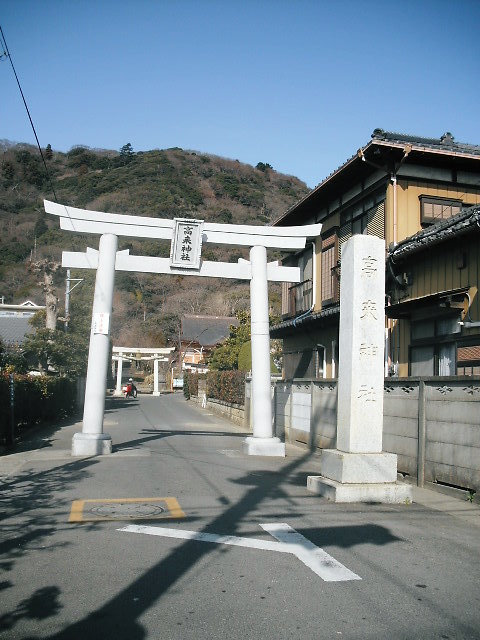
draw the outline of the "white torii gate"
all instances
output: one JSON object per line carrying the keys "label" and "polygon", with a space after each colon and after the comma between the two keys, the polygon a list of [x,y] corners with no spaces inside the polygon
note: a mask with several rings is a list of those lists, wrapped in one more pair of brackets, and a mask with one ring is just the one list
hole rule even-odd
{"label": "white torii gate", "polygon": [[154,386],[153,395],[159,397],[158,362],[168,362],[168,357],[175,349],[175,347],[161,348],[135,348],[119,347],[113,346],[112,353],[112,360],[117,362],[116,388],[114,395],[118,396],[122,394],[121,389],[122,370],[123,366],[123,360],[132,361],[140,359],[137,357],[139,354],[141,360],[153,360],[154,364]]}
{"label": "white torii gate", "polygon": [[[89,351],[82,432],[73,435],[72,456],[111,454],[112,444],[110,435],[103,433],[103,422],[109,349],[110,322],[112,307],[115,270],[242,279],[250,280],[252,372],[252,404],[253,435],[244,441],[244,450],[251,455],[285,456],[285,444],[273,435],[270,389],[270,346],[268,304],[268,281],[300,282],[300,271],[299,267],[284,267],[275,262],[267,264],[266,248],[297,250],[305,247],[307,239],[320,235],[321,224],[292,227],[270,227],[206,223],[200,220],[180,219],[173,220],[90,211],[44,201],[45,212],[59,216],[61,228],[75,232],[101,234],[98,251],[89,249],[85,252],[62,252],[62,265],[67,268],[97,269]],[[165,239],[171,241],[170,259],[130,255],[128,251],[117,251],[118,236]],[[237,264],[201,261],[201,243],[223,244],[250,247],[250,261],[240,260]]]}

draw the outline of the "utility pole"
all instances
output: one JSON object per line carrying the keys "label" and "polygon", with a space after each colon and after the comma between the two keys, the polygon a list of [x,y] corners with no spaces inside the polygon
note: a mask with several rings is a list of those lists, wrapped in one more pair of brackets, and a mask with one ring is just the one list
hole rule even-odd
{"label": "utility pole", "polygon": [[66,287],[65,298],[65,320],[64,329],[67,334],[68,331],[69,316],[70,296],[70,269],[67,269]]}
{"label": "utility pole", "polygon": [[[84,280],[80,278],[76,278],[72,279],[70,276],[71,274],[70,269],[67,269],[66,287],[65,298],[65,322],[64,326],[66,334],[68,332],[69,318],[70,296],[71,291]],[[77,282],[73,287],[70,287],[70,282]]]}

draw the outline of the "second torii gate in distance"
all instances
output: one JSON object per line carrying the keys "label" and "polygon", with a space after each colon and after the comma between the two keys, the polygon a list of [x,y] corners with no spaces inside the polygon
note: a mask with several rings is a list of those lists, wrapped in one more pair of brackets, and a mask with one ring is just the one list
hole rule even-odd
{"label": "second torii gate in distance", "polygon": [[[44,200],[45,212],[59,216],[61,228],[75,232],[101,234],[98,251],[87,249],[86,253],[74,252],[62,252],[62,266],[69,268],[97,269],[93,308],[82,431],[73,435],[72,456],[109,454],[112,449],[111,437],[103,432],[103,420],[109,352],[110,321],[112,309],[115,270],[137,272],[204,276],[250,280],[252,372],[252,402],[253,436],[244,440],[244,450],[251,455],[285,456],[285,444],[273,435],[272,414],[270,391],[270,341],[269,330],[268,281],[300,282],[300,271],[299,267],[284,267],[275,262],[267,264],[267,248],[290,250],[304,249],[308,238],[315,238],[320,234],[321,224],[292,227],[275,227],[216,224],[194,219],[165,219],[87,211]],[[118,236],[162,239],[171,241],[170,259],[144,256],[131,256],[128,251],[117,251]],[[250,261],[241,260],[237,263],[208,262],[201,259],[202,243],[221,244],[250,247]]]}
{"label": "second torii gate in distance", "polygon": [[115,395],[121,395],[121,385],[123,360],[131,361],[140,359],[143,360],[153,361],[154,365],[154,383],[153,396],[160,396],[159,386],[158,367],[159,362],[168,362],[168,357],[175,349],[175,347],[153,348],[135,348],[119,347],[113,346],[112,353],[112,360],[117,362],[116,384]]}

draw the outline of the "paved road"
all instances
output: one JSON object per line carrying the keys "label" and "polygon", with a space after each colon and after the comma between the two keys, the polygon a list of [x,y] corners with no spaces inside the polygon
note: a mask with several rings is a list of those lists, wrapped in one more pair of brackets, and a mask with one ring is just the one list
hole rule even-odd
{"label": "paved road", "polygon": [[[241,454],[242,430],[194,406],[178,394],[158,397],[142,396],[138,401],[108,400],[104,427],[113,437],[114,453],[110,457],[73,459],[69,456],[72,434],[80,429],[79,423],[39,431],[13,455],[0,457],[3,506],[1,528],[2,566],[0,616],[0,639],[114,640],[267,639],[480,639],[480,589],[479,584],[480,508],[430,491],[417,491],[414,505],[334,505],[306,492],[306,475],[318,472],[318,458],[290,446],[285,460],[250,457]],[[314,568],[345,567],[347,579],[323,579]]]}

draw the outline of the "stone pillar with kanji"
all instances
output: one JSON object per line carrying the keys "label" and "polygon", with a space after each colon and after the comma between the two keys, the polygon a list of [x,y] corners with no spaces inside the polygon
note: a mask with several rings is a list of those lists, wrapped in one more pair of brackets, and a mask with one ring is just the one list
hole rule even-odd
{"label": "stone pillar with kanji", "polygon": [[373,236],[355,235],[342,248],[341,277],[338,393],[337,400],[337,449],[321,451],[321,476],[308,476],[307,488],[314,493],[321,494],[336,502],[359,502],[370,501],[391,503],[411,500],[411,486],[397,482],[397,455],[382,451],[383,422],[385,296],[385,241]]}

